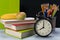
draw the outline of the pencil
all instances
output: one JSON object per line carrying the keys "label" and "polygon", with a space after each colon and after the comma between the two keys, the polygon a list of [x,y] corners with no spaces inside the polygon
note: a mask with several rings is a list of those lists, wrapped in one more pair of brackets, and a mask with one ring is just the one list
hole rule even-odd
{"label": "pencil", "polygon": [[53,18],[54,17],[57,11],[58,10],[54,10],[52,14]]}

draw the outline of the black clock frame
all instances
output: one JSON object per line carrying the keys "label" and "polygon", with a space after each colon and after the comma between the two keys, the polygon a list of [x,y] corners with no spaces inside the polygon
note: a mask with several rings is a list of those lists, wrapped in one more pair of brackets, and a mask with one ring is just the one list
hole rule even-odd
{"label": "black clock frame", "polygon": [[[46,37],[50,35],[53,31],[53,27],[51,19],[47,18],[43,18],[45,17],[39,19],[39,21],[38,19],[34,25],[34,30],[37,35],[42,37]],[[41,35],[37,32],[36,27],[37,23],[42,20],[46,20],[50,22],[52,27],[52,29],[50,33],[44,36]]]}

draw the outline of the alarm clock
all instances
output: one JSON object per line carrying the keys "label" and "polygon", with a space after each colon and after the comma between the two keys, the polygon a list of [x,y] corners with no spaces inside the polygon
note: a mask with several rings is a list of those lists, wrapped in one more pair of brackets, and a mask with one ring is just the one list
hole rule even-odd
{"label": "alarm clock", "polygon": [[36,22],[34,26],[34,30],[37,35],[42,37],[46,37],[51,34],[53,30],[53,26],[51,20],[48,18],[43,18],[45,17],[41,18],[38,20]]}

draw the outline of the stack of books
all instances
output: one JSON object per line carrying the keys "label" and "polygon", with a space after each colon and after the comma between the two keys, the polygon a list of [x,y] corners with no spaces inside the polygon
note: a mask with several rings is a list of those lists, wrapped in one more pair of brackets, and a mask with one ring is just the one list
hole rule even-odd
{"label": "stack of books", "polygon": [[2,20],[1,22],[3,23],[6,29],[5,28],[5,33],[11,36],[13,36],[19,38],[24,38],[30,36],[34,34],[33,28],[34,26],[35,20],[20,20],[22,21],[16,20]]}

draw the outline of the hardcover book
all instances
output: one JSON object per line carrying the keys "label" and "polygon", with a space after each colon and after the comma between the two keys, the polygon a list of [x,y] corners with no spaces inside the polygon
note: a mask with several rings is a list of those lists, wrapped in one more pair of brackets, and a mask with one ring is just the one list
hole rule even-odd
{"label": "hardcover book", "polygon": [[19,38],[23,38],[28,37],[34,35],[34,33],[33,29],[23,30],[19,31],[9,30],[11,29],[7,29],[6,28],[5,33],[11,36],[13,36]]}

